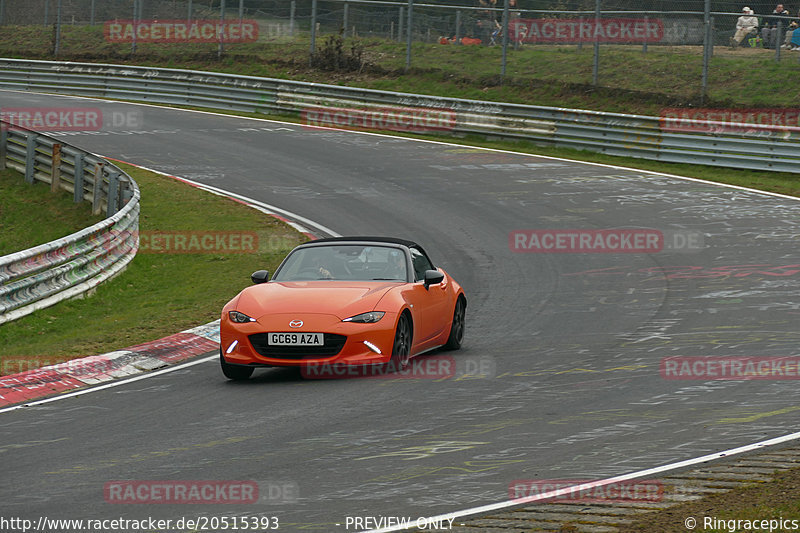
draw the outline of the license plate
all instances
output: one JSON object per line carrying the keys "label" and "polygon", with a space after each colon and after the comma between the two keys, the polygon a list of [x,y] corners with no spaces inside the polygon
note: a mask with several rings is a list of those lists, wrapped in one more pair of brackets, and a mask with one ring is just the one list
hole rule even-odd
{"label": "license plate", "polygon": [[298,346],[324,346],[324,333],[269,333],[268,341],[268,345]]}

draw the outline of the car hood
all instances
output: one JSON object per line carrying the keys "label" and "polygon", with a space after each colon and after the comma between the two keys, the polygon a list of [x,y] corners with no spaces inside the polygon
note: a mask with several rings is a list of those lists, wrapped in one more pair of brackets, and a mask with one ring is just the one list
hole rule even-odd
{"label": "car hood", "polygon": [[335,315],[341,319],[372,310],[386,293],[399,283],[373,282],[320,281],[304,281],[302,282],[269,282],[249,287],[242,291],[236,304],[236,309],[256,319],[272,314],[289,313],[310,313]]}

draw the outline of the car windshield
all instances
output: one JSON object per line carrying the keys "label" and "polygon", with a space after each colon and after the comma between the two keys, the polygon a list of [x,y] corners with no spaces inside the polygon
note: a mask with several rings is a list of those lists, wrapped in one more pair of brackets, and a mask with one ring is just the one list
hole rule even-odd
{"label": "car windshield", "polygon": [[396,247],[368,245],[324,245],[297,249],[290,254],[272,280],[277,281],[342,280],[354,281],[407,281],[407,260],[404,251]]}

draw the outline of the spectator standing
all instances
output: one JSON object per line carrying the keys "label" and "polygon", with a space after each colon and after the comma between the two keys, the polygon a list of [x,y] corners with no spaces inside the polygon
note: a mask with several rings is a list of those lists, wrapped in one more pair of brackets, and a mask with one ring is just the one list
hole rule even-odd
{"label": "spectator standing", "polygon": [[788,28],[790,16],[788,10],[785,9],[783,4],[778,4],[772,13],[772,16],[768,18],[764,27],[761,32],[763,46],[766,48],[773,48],[778,45],[777,25],[779,19],[784,30]]}
{"label": "spectator standing", "polygon": [[751,8],[747,7],[743,7],[742,12],[743,14],[737,20],[735,35],[730,40],[730,44],[731,48],[737,48],[746,37],[751,34],[757,34],[759,25],[758,19]]}
{"label": "spectator standing", "polygon": [[478,7],[485,8],[478,11],[478,25],[482,44],[486,46],[493,44],[493,36],[500,28],[496,13],[494,9],[497,4],[497,0],[478,0]]}

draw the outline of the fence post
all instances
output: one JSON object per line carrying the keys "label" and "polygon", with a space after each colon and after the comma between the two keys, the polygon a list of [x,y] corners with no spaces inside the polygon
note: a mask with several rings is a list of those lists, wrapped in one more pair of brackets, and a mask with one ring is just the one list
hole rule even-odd
{"label": "fence post", "polygon": [[61,26],[62,0],[57,0],[57,11],[55,33],[54,55],[56,58],[59,54],[60,48]]}
{"label": "fence post", "polygon": [[4,0],[0,0],[0,25],[2,25],[4,21],[4,18],[5,4]]}
{"label": "fence post", "polygon": [[399,14],[398,31],[397,38],[398,42],[402,42],[403,27],[404,15],[404,7],[400,5],[399,10]]}
{"label": "fence post", "polygon": [[[218,47],[218,59],[221,59],[224,51],[223,36],[220,32]],[[220,19],[221,23],[224,23],[225,17],[225,0],[221,0],[220,5]]]}
{"label": "fence post", "polygon": [[73,159],[74,176],[73,199],[74,203],[79,203],[83,201],[84,195],[84,156],[82,153],[76,152]]}
{"label": "fence post", "polygon": [[317,4],[317,0],[312,0],[311,25],[311,37],[309,57],[309,63],[313,62],[313,57],[315,53],[316,29]]}
{"label": "fence post", "polygon": [[45,0],[44,5],[44,26],[47,26],[48,24],[49,12],[48,14],[49,8],[50,0]]}
{"label": "fence post", "polygon": [[461,10],[456,10],[456,19],[455,42],[456,45],[461,45]]}
{"label": "fence post", "polygon": [[502,55],[501,78],[501,82],[503,81],[506,74],[507,64],[507,52],[509,37],[509,0],[505,0],[502,16]]}
{"label": "fence post", "polygon": [[290,21],[289,32],[290,36],[294,36],[295,23],[296,5],[296,0],[291,0],[290,5]]}
{"label": "fence post", "polygon": [[707,94],[708,72],[710,60],[709,47],[713,45],[710,41],[710,0],[704,0],[704,45],[702,72],[701,89],[700,101],[702,106],[705,100]]}
{"label": "fence post", "polygon": [[37,135],[32,133],[26,137],[26,159],[25,182],[29,184],[34,184],[35,163]]}
{"label": "fence post", "polygon": [[244,0],[239,0],[239,24],[241,25],[243,20],[244,10]]}
{"label": "fence post", "polygon": [[61,166],[61,144],[55,143],[52,148],[51,171],[51,192],[56,192],[60,189]]}
{"label": "fence post", "polygon": [[[645,37],[643,41],[642,49],[642,53],[647,53],[648,49],[648,44],[647,37]],[[646,28],[649,28],[649,16],[645,13],[644,19]]]}
{"label": "fence post", "polygon": [[90,25],[95,25],[96,6],[96,2],[95,0],[91,0],[90,15]]}
{"label": "fence post", "polygon": [[709,51],[709,59],[713,57],[714,53],[714,26],[715,22],[713,16],[709,16],[709,40],[710,44]]}
{"label": "fence post", "polygon": [[775,37],[775,61],[780,63],[781,53],[781,47],[783,43],[784,39],[782,35],[782,20],[779,18],[777,21]]}
{"label": "fence post", "polygon": [[99,215],[102,210],[101,196],[103,179],[103,170],[104,164],[100,162],[95,165],[93,187],[92,210],[92,215]]}
{"label": "fence post", "polygon": [[136,43],[137,26],[137,0],[133,0],[133,23],[132,21],[133,27],[131,49],[131,54],[135,54],[136,50],[137,41]]}
{"label": "fence post", "polygon": [[406,73],[410,68],[411,62],[412,29],[413,17],[412,13],[413,11],[413,0],[408,0],[407,26],[406,31],[407,35],[406,50],[406,64],[405,69]]}
{"label": "fence post", "polygon": [[342,34],[346,37],[348,26],[349,5],[347,1],[345,1],[343,5],[343,30]]}
{"label": "fence post", "polygon": [[192,0],[188,0],[188,9],[187,16],[188,22],[191,22],[193,13],[192,14],[193,8],[193,4]]}
{"label": "fence post", "polygon": [[596,0],[595,4],[594,33],[595,34],[593,46],[593,57],[592,80],[592,85],[597,86],[599,81],[599,52],[600,48],[599,43],[599,32],[597,31],[597,27],[600,23],[601,0]]}

